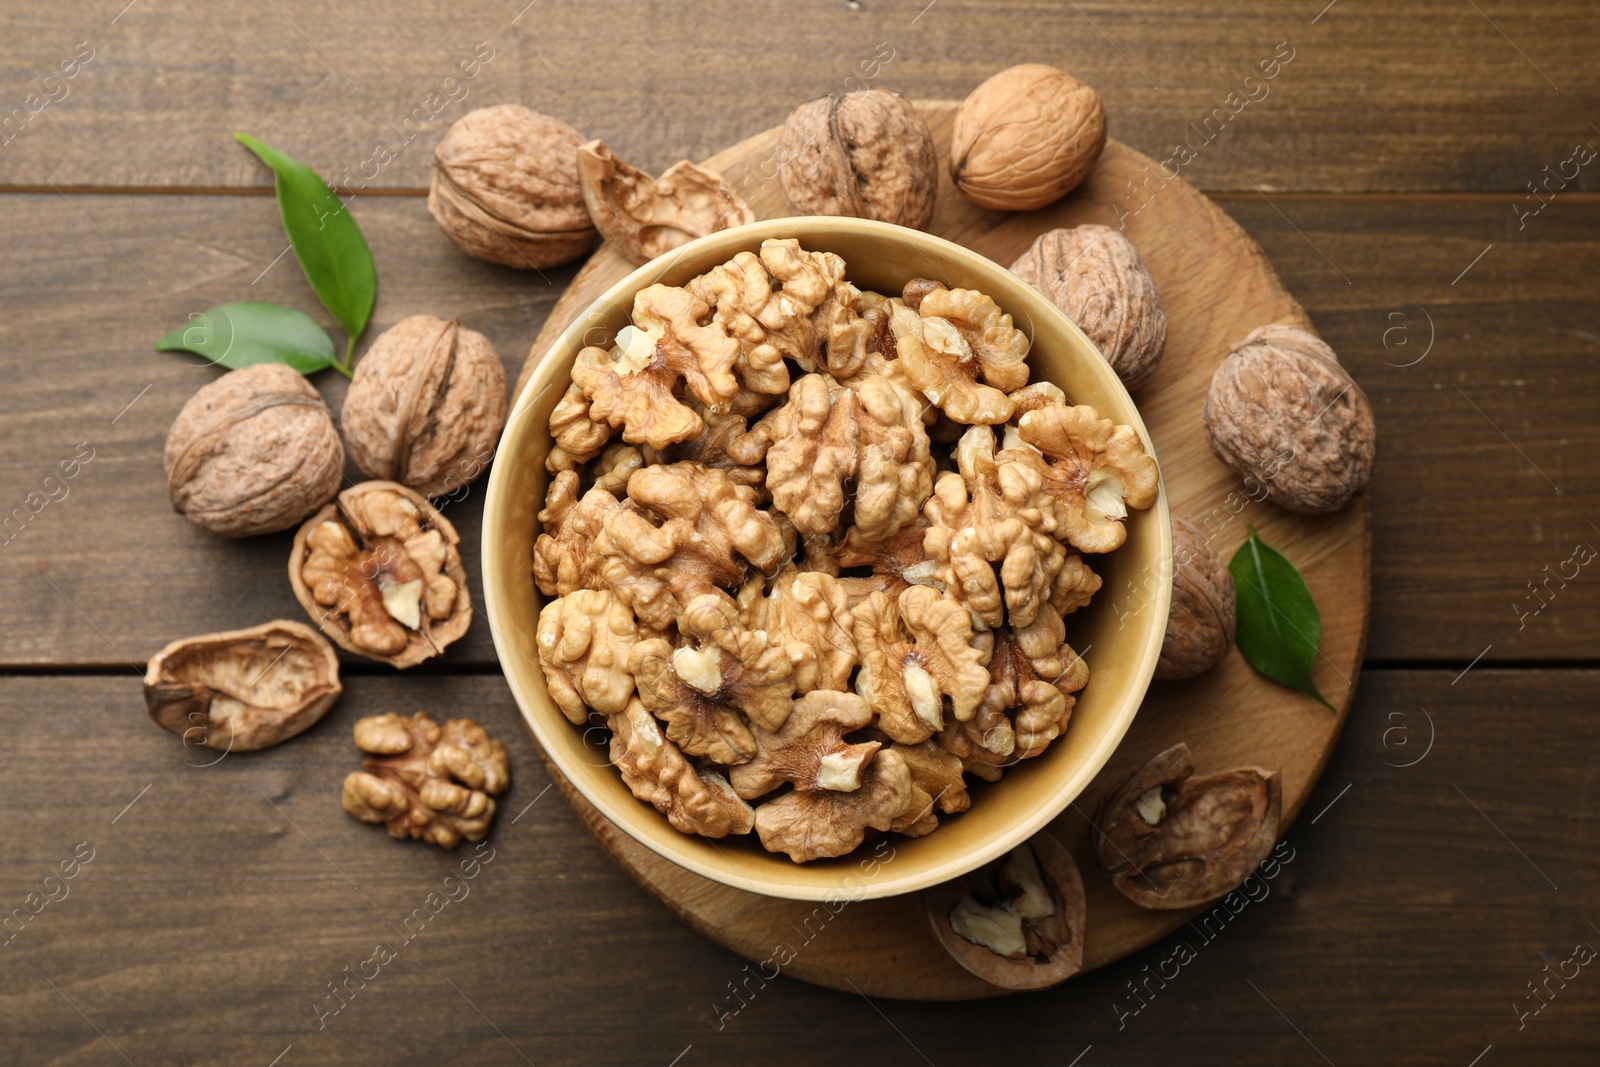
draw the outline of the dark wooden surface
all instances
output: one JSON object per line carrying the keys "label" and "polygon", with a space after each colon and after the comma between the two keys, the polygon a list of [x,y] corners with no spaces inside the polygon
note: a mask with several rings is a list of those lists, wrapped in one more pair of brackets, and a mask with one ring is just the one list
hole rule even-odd
{"label": "dark wooden surface", "polygon": [[[736,3],[717,0],[469,5],[17,3],[0,10],[0,111],[10,111],[84,41],[95,57],[0,153],[0,514],[24,504],[58,462],[92,448],[93,460],[0,551],[1,912],[18,907],[82,841],[96,858],[0,952],[0,1062],[59,1064],[542,1063],[1082,1063],[1592,1063],[1600,1046],[1600,980],[1587,967],[1534,1016],[1529,992],[1583,941],[1598,947],[1596,586],[1588,568],[1540,602],[1529,592],[1585,541],[1600,543],[1600,324],[1596,320],[1600,222],[1593,163],[1519,229],[1527,182],[1599,137],[1596,8],[1584,2],[1251,3]],[[170,638],[300,614],[283,579],[288,537],[222,543],[170,514],[160,470],[161,441],[179,406],[216,372],[149,347],[190,311],[245,297],[317,308],[282,240],[265,173],[228,135],[245,128],[336,176],[364,159],[482,41],[496,54],[379,174],[354,208],[380,265],[375,331],[412,312],[457,313],[499,346],[511,376],[572,269],[527,276],[462,259],[436,231],[419,197],[432,144],[467,107],[513,100],[558,114],[647,167],[704,155],[780,120],[794,102],[835,89],[882,40],[896,50],[874,82],[920,98],[958,97],[993,70],[1028,59],[1062,64],[1101,88],[1115,136],[1161,159],[1285,40],[1295,57],[1184,171],[1252,234],[1374,400],[1381,439],[1374,502],[1373,616],[1366,665],[1346,735],[1290,839],[1297,853],[1264,901],[1249,906],[1136,1016],[1128,984],[1173,954],[1176,939],[1049,993],[970,1006],[869,1002],[778,978],[718,1027],[744,962],[692,934],[614,868],[552,791],[529,747],[480,625],[439,664],[406,676],[357,667],[330,718],[292,745],[208,767],[144,718],[135,673]],[[321,1031],[315,1007],[347,964],[356,969],[463,857],[392,842],[337,810],[337,784],[355,763],[348,726],[363,713],[418,710],[475,716],[509,745],[516,780],[492,839],[496,857]],[[476,574],[477,492],[450,506]],[[337,408],[343,381],[327,373],[316,382]]]}

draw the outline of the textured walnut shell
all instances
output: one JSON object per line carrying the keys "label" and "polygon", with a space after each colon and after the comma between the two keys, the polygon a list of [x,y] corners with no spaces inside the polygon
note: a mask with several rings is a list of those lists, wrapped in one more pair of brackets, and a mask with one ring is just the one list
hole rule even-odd
{"label": "textured walnut shell", "polygon": [[565,123],[521,106],[507,104],[473,110],[454,123],[435,150],[428,200],[428,209],[449,238],[471,257],[520,269],[537,269],[563,264],[589,251],[599,241],[582,197],[575,153],[585,139]]}
{"label": "textured walnut shell", "polygon": [[1200,674],[1222,661],[1234,645],[1236,622],[1236,595],[1232,576],[1226,565],[1199,530],[1185,518],[1173,521],[1173,559],[1174,577],[1171,607],[1155,677],[1166,680],[1187,678]]}
{"label": "textured walnut shell", "polygon": [[201,388],[183,407],[169,432],[162,461],[174,509],[202,528],[224,536],[241,537],[285,530],[331,499],[341,482],[345,455],[332,416],[316,389],[303,376],[281,364],[257,364],[231,372]]}
{"label": "textured walnut shell", "polygon": [[1240,884],[1268,854],[1276,841],[1281,811],[1281,786],[1278,772],[1245,767],[1196,778],[1188,747],[1183,742],[1157,755],[1104,800],[1095,823],[1098,861],[1117,889],[1136,904],[1149,909],[1184,909],[1215,900]]}
{"label": "textured walnut shell", "polygon": [[934,937],[950,956],[967,971],[999,988],[1018,991],[1042,989],[1059,984],[1081,970],[1086,916],[1086,901],[1080,873],[1070,853],[1049,832],[1041,832],[1027,840],[1057,913],[1038,922],[1057,944],[1048,953],[1016,959],[1005,957],[954,932],[949,915],[960,899],[967,894],[993,896],[998,872],[1005,857],[967,875],[922,892],[923,911]]}
{"label": "textured walnut shell", "polygon": [[1068,229],[1054,229],[1040,235],[1025,253],[1012,264],[1011,270],[1043,293],[1085,332],[1127,387],[1132,391],[1144,384],[1162,356],[1167,334],[1167,320],[1153,281],[1134,245],[1123,234],[1103,225],[1086,225]]}
{"label": "textured walnut shell", "polygon": [[924,230],[932,220],[937,188],[937,152],[929,128],[910,102],[890,90],[870,89],[818,98],[796,107],[786,122],[780,140],[779,176],[789,202],[802,213],[866,218]]}
{"label": "textured walnut shell", "polygon": [[439,497],[475,480],[489,465],[506,416],[506,382],[500,357],[486,337],[458,323],[424,315],[406,317],[379,336],[357,366],[342,411],[343,427],[353,461],[370,477],[401,482],[429,497]]}
{"label": "textured walnut shell", "polygon": [[1242,477],[1262,483],[1271,501],[1288,510],[1306,514],[1339,510],[1368,484],[1376,451],[1374,416],[1366,394],[1342,367],[1332,349],[1318,337],[1296,326],[1271,325],[1258,328],[1233,347],[1214,375],[1204,405],[1204,419],[1210,450]]}
{"label": "textured walnut shell", "polygon": [[[368,481],[346,488],[336,499],[306,521],[296,533],[288,569],[291,585],[299,602],[327,637],[344,650],[404,669],[439,655],[468,630],[473,614],[465,569],[459,553],[460,538],[455,528],[427,499],[408,487],[390,481]],[[373,533],[362,516],[364,499],[369,494],[393,492],[411,502],[420,513],[423,529],[440,533],[446,555],[441,572],[454,585],[455,594],[449,616],[441,620],[421,617],[421,626],[410,633],[404,649],[392,654],[379,654],[352,639],[353,623],[346,612],[318,603],[303,574],[311,550],[307,543],[313,531],[324,521],[332,521],[346,528],[359,547],[369,544]],[[351,568],[347,579],[353,584],[372,581],[359,565]]]}
{"label": "textured walnut shell", "polygon": [[590,215],[602,237],[631,261],[641,264],[708,233],[756,221],[753,210],[717,174],[687,161],[678,162],[657,180],[617,158],[603,142],[595,139],[579,148],[578,166],[583,195]]}
{"label": "textured walnut shell", "polygon": [[976,87],[957,110],[953,124],[950,173],[959,190],[977,205],[997,210],[1020,211],[1044,207],[1068,193],[1090,173],[1104,146],[1106,134],[1104,110],[1098,93],[1066,72],[1043,64],[1025,64],[1002,71]]}
{"label": "textured walnut shell", "polygon": [[280,620],[252,628],[181,639],[166,646],[149,661],[143,683],[147,712],[156,723],[190,743],[224,751],[253,751],[281,743],[312,727],[327,711],[342,693],[336,651],[321,635],[302,623]]}

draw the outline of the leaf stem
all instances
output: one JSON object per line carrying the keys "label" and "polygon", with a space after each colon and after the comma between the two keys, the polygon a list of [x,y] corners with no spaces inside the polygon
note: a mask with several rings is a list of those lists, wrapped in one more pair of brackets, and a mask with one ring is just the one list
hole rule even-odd
{"label": "leaf stem", "polygon": [[353,378],[352,372],[348,368],[346,364],[335,361],[328,365],[335,369],[349,380]]}
{"label": "leaf stem", "polygon": [[357,339],[356,335],[349,335],[347,341],[347,345],[343,363],[340,367],[341,371],[348,377],[351,377],[353,354]]}

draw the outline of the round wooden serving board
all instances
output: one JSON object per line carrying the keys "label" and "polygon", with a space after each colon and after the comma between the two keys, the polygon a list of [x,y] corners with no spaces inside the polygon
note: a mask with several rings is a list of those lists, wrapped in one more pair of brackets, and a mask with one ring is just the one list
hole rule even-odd
{"label": "round wooden serving board", "polygon": [[[1285,827],[1304,804],[1342,727],[1361,664],[1369,611],[1370,502],[1364,494],[1338,515],[1298,516],[1250,499],[1238,478],[1208,451],[1200,416],[1211,375],[1232,344],[1264,323],[1289,323],[1312,328],[1304,310],[1285,290],[1259,247],[1222,211],[1182,179],[1165,179],[1150,158],[1110,140],[1093,174],[1067,198],[1036,212],[1009,214],[979,209],[959,194],[943,171],[932,232],[1008,266],[1044,230],[1090,223],[1124,227],[1154,277],[1170,324],[1164,359],[1135,399],[1151,435],[1174,516],[1193,520],[1226,560],[1253,526],[1303,572],[1322,614],[1322,642],[1313,677],[1339,713],[1257,675],[1235,650],[1222,665],[1194,680],[1154,684],[1120,748],[1088,790],[1049,829],[1077,858],[1087,893],[1086,971],[1110,962],[1163,938],[1195,913],[1142,910],[1121,896],[1095,868],[1089,820],[1101,798],[1155,753],[1180,741],[1188,742],[1200,774],[1246,764],[1281,770]],[[654,854],[601,816],[547,761],[551,774],[583,821],[622,868],[697,931],[747,958],[809,982],[874,996],[935,1000],[986,997],[1004,993],[959,968],[928,933],[918,895],[825,906],[756,895],[699,877]],[[705,160],[746,197],[760,220],[793,214],[776,177],[778,129],[771,129]],[[634,265],[604,245],[574,278],[533,345],[522,380],[564,328]],[[919,103],[945,160],[954,103]],[[1137,611],[1138,590],[1110,592]]]}

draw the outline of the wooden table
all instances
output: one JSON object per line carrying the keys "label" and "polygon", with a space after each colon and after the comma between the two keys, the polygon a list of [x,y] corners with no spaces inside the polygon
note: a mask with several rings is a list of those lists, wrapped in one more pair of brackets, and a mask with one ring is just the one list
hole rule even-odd
{"label": "wooden table", "polygon": [[[1592,165],[1562,182],[1577,143],[1600,147],[1600,11],[1582,2],[1063,3],[1046,0],[754,4],[724,0],[456,5],[15,1],[0,14],[0,292],[0,515],[22,515],[0,534],[0,914],[15,914],[0,950],[0,1062],[34,1064],[763,1063],[1594,1063],[1600,1039],[1600,976],[1564,963],[1581,943],[1600,947],[1598,579],[1552,579],[1580,543],[1600,544],[1599,204]],[[346,694],[326,722],[290,745],[209,765],[146,720],[138,690],[143,660],[173,637],[302,615],[283,576],[289,536],[223,543],[169,512],[159,456],[180,405],[217,372],[151,346],[191,312],[231,299],[271,299],[321,313],[285,248],[266,172],[229,135],[243,129],[364,190],[354,207],[380,268],[373,334],[409,313],[457,314],[495,341],[511,374],[574,268],[525,275],[463,259],[436,229],[421,201],[431,146],[468,107],[513,100],[559,115],[653,171],[773,125],[798,101],[837,89],[882,42],[894,52],[874,81],[916,98],[959,97],[995,69],[1033,59],[1068,67],[1103,92],[1114,136],[1160,159],[1185,141],[1198,155],[1183,171],[1252,233],[1374,401],[1381,439],[1374,502],[1373,615],[1365,669],[1346,734],[1290,839],[1295,859],[1220,935],[1185,934],[1051,992],[971,1005],[897,1003],[748,978],[743,962],[680,925],[614,867],[552,791],[511,702],[480,624],[439,663],[406,674],[350,662]],[[458,875],[466,856],[396,843],[338,811],[338,782],[357,763],[348,728],[361,714],[418,710],[475,717],[508,744],[515,782],[474,878]],[[1263,98],[1230,115],[1224,101],[1273,52],[1291,55]],[[476,574],[479,491],[449,506]],[[395,951],[374,979],[350,979],[381,941]],[[337,408],[344,381],[326,373],[316,383]],[[444,80],[478,49],[472,81]],[[381,141],[397,158],[367,166]]]}

